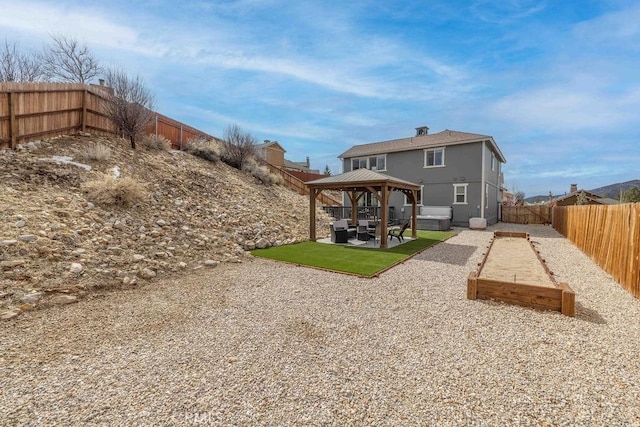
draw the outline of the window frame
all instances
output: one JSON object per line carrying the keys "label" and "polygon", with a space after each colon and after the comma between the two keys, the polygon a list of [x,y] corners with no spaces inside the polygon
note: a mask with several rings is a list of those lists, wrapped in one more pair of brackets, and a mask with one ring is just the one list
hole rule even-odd
{"label": "window frame", "polygon": [[[445,147],[437,147],[433,148],[423,149],[424,155],[423,164],[423,168],[433,168],[446,167],[445,158]],[[436,152],[441,150],[442,154],[442,163],[440,164],[429,165],[427,164],[428,154],[430,152],[434,152],[434,163],[435,161],[435,152]]]}
{"label": "window frame", "polygon": [[494,153],[491,153],[491,170],[494,171],[496,170],[496,157]]}
{"label": "window frame", "polygon": [[[468,203],[468,183],[456,183],[454,184],[453,185],[453,204],[458,205],[467,205]],[[464,192],[460,195],[463,195],[464,199],[464,201],[460,202],[457,201],[458,192],[457,191],[458,188],[464,188]]]}
{"label": "window frame", "polygon": [[[374,155],[363,157],[357,157],[351,158],[351,170],[363,169],[363,168],[376,171],[387,171],[387,154],[380,154],[378,155]],[[378,169],[377,165],[378,165],[380,158],[384,159],[384,169]],[[376,158],[376,169],[371,169],[371,158]],[[353,166],[355,161],[357,161],[359,167],[355,169]],[[361,167],[363,160],[365,165],[366,166]]]}
{"label": "window frame", "polygon": [[[417,206],[423,206],[424,186],[425,185],[421,185],[420,187],[418,201]],[[403,193],[404,200],[403,202],[403,206],[412,206],[412,203],[409,202],[407,198],[406,194]]]}

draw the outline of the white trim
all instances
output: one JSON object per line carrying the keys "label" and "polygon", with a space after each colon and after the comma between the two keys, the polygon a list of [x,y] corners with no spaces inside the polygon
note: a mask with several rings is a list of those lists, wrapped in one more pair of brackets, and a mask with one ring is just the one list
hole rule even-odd
{"label": "white trim", "polygon": [[[468,183],[461,184],[457,183],[453,185],[453,204],[458,205],[464,205],[468,204]],[[457,188],[464,188],[464,201],[462,202],[457,202]]]}
{"label": "white trim", "polygon": [[[419,201],[417,204],[417,206],[423,206],[424,190],[424,185],[421,185],[420,188],[420,196]],[[404,200],[403,205],[404,206],[412,206],[412,203],[408,203],[406,194],[403,193]]]}
{"label": "white trim", "polygon": [[480,200],[481,204],[480,208],[480,217],[485,219],[485,185],[486,181],[485,174],[486,173],[485,158],[486,145],[484,141],[482,142],[481,161],[481,196]]}
{"label": "white trim", "polygon": [[[360,166],[360,160],[365,160],[366,165],[365,168],[370,170],[379,171],[387,171],[387,154],[376,154],[376,155],[353,157],[349,159],[352,171],[356,169],[353,169],[353,160],[357,160]],[[371,164],[370,159],[372,158],[375,157],[376,159],[376,164],[378,158],[384,158],[385,168],[383,169],[371,169]],[[361,169],[360,167],[357,169]]]}
{"label": "white trim", "polygon": [[[427,148],[423,149],[423,168],[435,168],[446,167],[445,158],[445,147],[437,147],[433,148]],[[430,151],[439,151],[441,150],[442,152],[442,164],[434,165],[427,165],[427,153]],[[435,157],[434,155],[434,159],[435,161]]]}

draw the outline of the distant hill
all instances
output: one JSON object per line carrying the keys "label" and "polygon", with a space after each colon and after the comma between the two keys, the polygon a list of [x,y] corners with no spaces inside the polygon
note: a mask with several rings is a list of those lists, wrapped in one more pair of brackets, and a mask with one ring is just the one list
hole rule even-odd
{"label": "distant hill", "polygon": [[[640,187],[640,180],[632,180],[627,182],[611,184],[606,186],[600,187],[593,189],[587,191],[605,197],[616,198],[617,195],[619,195],[621,190],[625,191],[634,186]],[[525,198],[525,202],[532,204],[548,200],[549,196],[547,195],[538,195]],[[560,194],[558,195],[553,195],[553,198],[559,197],[565,194]]]}

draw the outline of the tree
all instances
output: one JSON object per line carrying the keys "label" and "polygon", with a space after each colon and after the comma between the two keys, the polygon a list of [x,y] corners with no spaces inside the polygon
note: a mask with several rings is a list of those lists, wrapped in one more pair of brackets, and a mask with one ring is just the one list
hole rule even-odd
{"label": "tree", "polygon": [[92,79],[102,73],[103,69],[85,44],[81,44],[74,38],[62,35],[51,35],[51,42],[46,46],[39,57],[45,76],[50,80],[55,81],[75,83],[88,83]]}
{"label": "tree", "polygon": [[525,203],[525,196],[524,192],[520,191],[519,191],[515,193],[514,198],[514,202],[515,206],[523,206]]}
{"label": "tree", "polygon": [[223,141],[224,152],[223,155],[223,160],[228,164],[240,170],[242,170],[246,162],[251,158],[255,157],[255,146],[257,142],[256,138],[249,133],[244,131],[236,124],[231,124],[224,130]]}
{"label": "tree", "polygon": [[0,51],[0,81],[7,82],[36,82],[42,80],[44,77],[42,68],[38,60],[37,55],[21,52],[17,41],[10,41],[6,39]]}
{"label": "tree", "polygon": [[150,91],[146,87],[140,77],[130,78],[125,72],[115,69],[109,69],[105,74],[106,85],[110,92],[107,96],[104,107],[107,115],[114,123],[122,134],[130,139],[132,149],[136,149],[135,138],[144,131],[153,118],[154,98]]}
{"label": "tree", "polygon": [[575,205],[587,205],[588,203],[588,199],[585,192],[581,190],[576,197],[576,200]]}
{"label": "tree", "polygon": [[332,173],[327,163],[325,167],[324,174],[326,176],[331,176],[332,174]]}
{"label": "tree", "polygon": [[640,202],[640,189],[636,186],[631,186],[624,194],[624,202],[627,203],[635,203]]}

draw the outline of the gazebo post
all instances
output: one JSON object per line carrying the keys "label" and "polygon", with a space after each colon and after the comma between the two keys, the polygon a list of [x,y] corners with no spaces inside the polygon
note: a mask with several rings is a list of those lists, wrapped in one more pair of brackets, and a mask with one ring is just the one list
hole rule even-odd
{"label": "gazebo post", "polygon": [[309,196],[310,198],[309,203],[309,207],[310,211],[309,212],[310,222],[309,237],[311,241],[316,241],[316,195],[318,190],[314,188],[310,188]]}
{"label": "gazebo post", "polygon": [[415,239],[417,238],[417,217],[416,219],[417,213],[417,191],[415,190],[411,190],[412,196],[412,217],[411,224],[412,234],[412,238]]}
{"label": "gazebo post", "polygon": [[351,213],[351,223],[352,225],[357,224],[357,203],[356,190],[354,189],[352,190],[351,190],[349,194],[350,194]]}
{"label": "gazebo post", "polygon": [[380,248],[387,248],[387,232],[388,202],[389,198],[388,193],[389,193],[388,188],[389,187],[387,183],[384,183],[382,187],[381,196],[381,215],[380,222],[381,220],[380,229],[381,233],[380,238]]}

